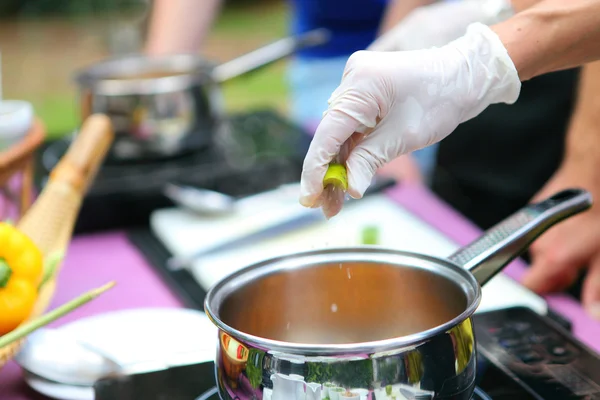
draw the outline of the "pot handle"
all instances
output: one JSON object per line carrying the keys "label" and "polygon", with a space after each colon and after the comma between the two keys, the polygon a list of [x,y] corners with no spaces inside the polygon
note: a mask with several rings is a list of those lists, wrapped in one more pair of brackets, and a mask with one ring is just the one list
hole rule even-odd
{"label": "pot handle", "polygon": [[540,202],[528,205],[487,231],[476,240],[451,255],[449,259],[467,269],[473,274],[480,285],[484,285],[514,259],[523,253],[534,240],[555,224],[590,208],[593,201],[590,193],[581,189],[566,189]]}
{"label": "pot handle", "polygon": [[212,73],[212,77],[218,84],[270,64],[291,55],[298,50],[323,44],[329,40],[330,34],[328,30],[320,28],[302,34],[297,36],[287,37],[243,55],[227,62],[221,64],[213,68]]}

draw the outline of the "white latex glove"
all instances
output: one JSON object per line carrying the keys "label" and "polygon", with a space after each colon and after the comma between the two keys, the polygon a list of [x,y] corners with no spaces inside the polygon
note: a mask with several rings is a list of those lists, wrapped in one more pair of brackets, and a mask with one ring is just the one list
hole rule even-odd
{"label": "white latex glove", "polygon": [[319,206],[323,189],[323,180],[328,164],[336,157],[342,145],[351,138],[358,140],[346,160],[348,176],[348,193],[355,198],[360,198],[368,187],[377,169],[399,156],[438,142],[452,132],[459,124],[476,116],[492,103],[514,103],[519,95],[521,84],[514,65],[498,36],[487,26],[477,23],[468,28],[466,35],[441,48],[404,52],[382,52],[360,51],[349,57],[340,85],[331,96],[328,108],[316,131],[304,161],[301,183],[301,204],[308,207]]}
{"label": "white latex glove", "polygon": [[394,27],[372,43],[367,50],[378,51],[397,51],[416,50],[441,46],[464,35],[467,27],[472,23],[479,22],[487,25],[491,25],[507,19],[514,14],[510,0],[461,0],[449,2],[440,2],[416,8]]}

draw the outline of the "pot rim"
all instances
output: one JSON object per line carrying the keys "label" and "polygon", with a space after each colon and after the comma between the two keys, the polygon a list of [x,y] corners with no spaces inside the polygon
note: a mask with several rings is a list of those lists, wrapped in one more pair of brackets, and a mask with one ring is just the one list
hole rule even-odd
{"label": "pot rim", "polygon": [[[247,344],[269,351],[283,352],[293,355],[322,356],[327,355],[354,355],[383,353],[409,347],[413,347],[449,330],[471,317],[475,312],[481,301],[481,287],[473,275],[467,270],[447,259],[418,253],[370,245],[357,247],[338,247],[306,251],[270,258],[243,268],[224,278],[212,286],[207,293],[204,304],[205,313],[218,329]],[[219,317],[218,308],[222,300],[253,277],[262,277],[289,269],[302,268],[303,261],[313,257],[318,261],[320,256],[345,253],[364,256],[341,260],[341,262],[354,261],[380,262],[395,265],[389,261],[383,262],[384,257],[393,257],[400,259],[418,260],[424,267],[409,266],[413,268],[436,269],[443,276],[453,275],[463,280],[461,286],[467,299],[467,307],[457,316],[442,324],[421,332],[395,338],[348,344],[305,344],[268,339],[242,332],[224,323]],[[340,260],[328,260],[326,263],[336,263]],[[314,262],[311,265],[324,263]],[[369,258],[365,259],[366,254]]]}
{"label": "pot rim", "polygon": [[[109,58],[81,69],[75,75],[75,82],[82,88],[91,90],[96,94],[110,96],[133,95],[148,95],[173,92],[184,90],[196,85],[216,83],[211,75],[215,64],[196,54],[181,54],[158,56],[148,56],[141,54],[131,54],[133,55],[120,56]],[[130,79],[116,79],[115,76],[121,74],[125,75],[137,73],[152,72],[158,71],[171,72],[175,75],[170,76]]]}

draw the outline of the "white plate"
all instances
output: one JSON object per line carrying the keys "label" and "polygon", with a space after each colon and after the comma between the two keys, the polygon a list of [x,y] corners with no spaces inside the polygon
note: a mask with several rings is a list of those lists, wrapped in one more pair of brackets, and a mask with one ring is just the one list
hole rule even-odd
{"label": "white plate", "polygon": [[[217,329],[203,312],[189,309],[167,308],[143,308],[111,312],[88,317],[62,326],[56,329],[72,337],[93,347],[123,366],[154,361],[185,359],[185,354],[193,353],[194,362],[212,361],[215,357],[217,340]],[[53,398],[67,400],[84,400],[84,397],[76,397],[84,392],[75,388],[68,390],[64,386],[59,388],[35,377],[26,374],[25,380],[34,390]],[[45,378],[41,371],[37,371],[41,378]]]}
{"label": "white plate", "polygon": [[57,384],[44,379],[24,371],[23,373],[24,379],[28,385],[36,391],[52,399],[65,400],[94,400],[94,389],[90,387],[81,387]]}

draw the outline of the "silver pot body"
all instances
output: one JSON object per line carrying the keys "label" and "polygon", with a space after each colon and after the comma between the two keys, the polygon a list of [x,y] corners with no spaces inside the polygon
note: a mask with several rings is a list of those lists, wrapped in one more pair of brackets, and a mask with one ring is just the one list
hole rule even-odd
{"label": "silver pot body", "polygon": [[84,121],[91,113],[103,113],[111,118],[116,134],[115,141],[108,158],[112,161],[133,161],[158,159],[195,151],[211,146],[215,137],[226,129],[224,118],[224,104],[220,86],[223,82],[263,67],[291,55],[299,49],[324,43],[329,39],[329,32],[319,29],[301,35],[285,38],[217,66],[198,55],[189,54],[154,57],[131,55],[103,61],[82,70],[75,76],[80,91],[81,117]]}
{"label": "silver pot body", "polygon": [[280,257],[250,266],[222,280],[209,290],[205,305],[207,315],[218,326],[219,342],[216,358],[216,377],[221,399],[311,400],[327,397],[331,400],[404,398],[411,399],[470,399],[474,391],[477,351],[472,319],[481,299],[480,285],[484,284],[524,250],[539,235],[558,222],[591,207],[591,196],[583,190],[567,190],[539,203],[528,206],[490,230],[477,240],[445,259],[407,252],[368,246],[320,250]]}
{"label": "silver pot body", "polygon": [[223,114],[222,98],[219,85],[211,76],[209,67],[204,59],[193,55],[178,55],[169,57],[153,58],[142,56],[128,56],[102,62],[89,68],[78,77],[80,89],[81,115],[83,119],[94,113],[103,113],[111,118],[117,136],[109,157],[114,160],[130,160],[153,159],[178,155],[185,151],[195,151],[211,144],[213,134],[219,127]]}

